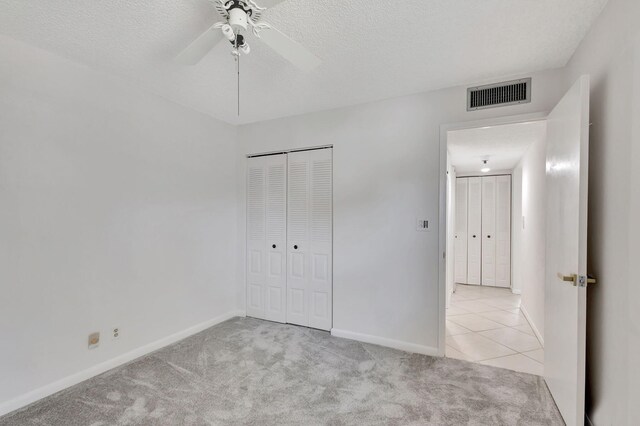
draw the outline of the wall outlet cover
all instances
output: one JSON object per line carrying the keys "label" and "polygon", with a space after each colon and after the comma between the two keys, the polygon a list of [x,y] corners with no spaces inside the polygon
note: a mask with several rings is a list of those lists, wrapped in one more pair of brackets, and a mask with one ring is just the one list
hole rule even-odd
{"label": "wall outlet cover", "polygon": [[119,339],[120,335],[120,328],[118,327],[114,327],[112,331],[112,337],[114,340]]}
{"label": "wall outlet cover", "polygon": [[91,349],[97,348],[99,346],[100,338],[100,333],[98,332],[94,332],[89,335],[88,340],[88,348]]}

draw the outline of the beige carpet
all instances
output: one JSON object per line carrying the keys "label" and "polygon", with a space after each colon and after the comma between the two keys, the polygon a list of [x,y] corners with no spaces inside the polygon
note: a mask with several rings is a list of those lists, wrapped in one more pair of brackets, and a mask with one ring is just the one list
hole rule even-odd
{"label": "beige carpet", "polygon": [[428,357],[333,337],[324,332],[252,319],[236,318],[62,392],[0,419],[1,425],[325,425],[563,425],[562,420],[541,377],[456,360]]}

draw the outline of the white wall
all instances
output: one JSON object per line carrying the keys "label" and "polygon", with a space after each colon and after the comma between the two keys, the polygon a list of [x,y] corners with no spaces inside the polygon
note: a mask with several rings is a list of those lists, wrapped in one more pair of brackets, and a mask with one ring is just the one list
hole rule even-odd
{"label": "white wall", "polygon": [[[438,267],[442,256],[438,248],[439,231],[438,227],[440,178],[440,124],[486,119],[492,117],[550,110],[557,101],[561,90],[558,70],[533,75],[534,95],[532,104],[472,112],[465,111],[466,87],[460,87],[335,110],[247,125],[239,129],[239,179],[244,180],[244,154],[329,144],[334,145],[334,329],[416,345],[413,349],[434,353],[438,345]],[[416,218],[429,219],[435,226],[430,233],[416,232]],[[244,307],[245,285],[242,278],[238,289],[238,302]],[[240,250],[239,273],[242,277],[244,272],[244,250]],[[244,217],[238,229],[239,240],[244,240]],[[238,188],[244,192],[244,182]]]}
{"label": "white wall", "polygon": [[640,258],[639,248],[640,186],[640,56],[640,2],[636,0],[611,0],[569,63],[567,73],[567,87],[583,73],[591,74],[591,111],[589,215],[589,269],[598,278],[598,284],[591,287],[588,293],[587,363],[588,369],[588,413],[595,425],[626,425],[637,424],[640,414],[640,370],[638,364],[640,349],[640,286],[637,279],[637,265]]}
{"label": "white wall", "polygon": [[546,125],[539,128],[539,133],[517,166],[514,172],[517,177],[514,181],[514,188],[517,183],[521,185],[514,193],[514,199],[519,198],[520,204],[518,217],[514,209],[513,222],[518,225],[512,228],[514,232],[513,239],[516,253],[512,263],[516,266],[517,281],[522,294],[521,307],[539,339],[544,340],[544,293],[546,214],[545,210],[546,206]]}
{"label": "white wall", "polygon": [[519,164],[512,172],[512,209],[511,258],[512,268],[511,272],[512,276],[512,292],[518,294],[522,294],[521,271],[521,266],[523,261],[521,252],[522,208],[522,169]]}
{"label": "white wall", "polygon": [[[236,245],[235,129],[143,91],[118,79],[3,37],[0,41],[0,274],[0,414],[59,388],[60,384],[26,394],[180,331],[236,311],[235,253],[228,248]],[[87,350],[87,334],[96,331],[102,332],[102,343],[96,350]],[[119,341],[109,340],[109,330],[116,325],[122,329]]]}

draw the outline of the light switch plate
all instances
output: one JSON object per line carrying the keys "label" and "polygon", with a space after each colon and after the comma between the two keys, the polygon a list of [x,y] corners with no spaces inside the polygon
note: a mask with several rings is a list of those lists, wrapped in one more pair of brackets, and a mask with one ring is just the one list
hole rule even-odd
{"label": "light switch plate", "polygon": [[431,227],[431,223],[429,220],[425,219],[417,219],[417,230],[420,231],[424,232],[428,232],[431,230],[430,225]]}

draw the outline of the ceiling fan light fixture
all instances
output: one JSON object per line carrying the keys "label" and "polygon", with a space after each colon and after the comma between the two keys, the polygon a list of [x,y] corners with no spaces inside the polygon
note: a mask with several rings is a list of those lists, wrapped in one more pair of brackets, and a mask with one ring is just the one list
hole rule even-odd
{"label": "ceiling fan light fixture", "polygon": [[225,24],[223,25],[222,25],[221,29],[224,35],[229,41],[234,42],[236,38],[235,32],[234,31],[230,24]]}

